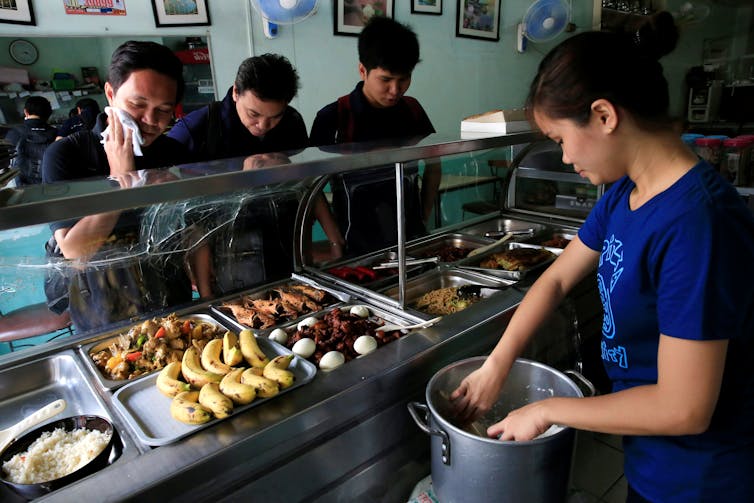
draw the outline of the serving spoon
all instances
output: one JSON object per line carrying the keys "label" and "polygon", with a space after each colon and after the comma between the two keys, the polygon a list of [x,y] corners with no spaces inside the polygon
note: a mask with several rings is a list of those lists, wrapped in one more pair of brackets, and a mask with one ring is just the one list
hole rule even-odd
{"label": "serving spoon", "polygon": [[67,406],[65,399],[59,399],[39,409],[17,423],[3,430],[0,430],[0,453],[15,439],[22,433],[42,422],[62,412]]}
{"label": "serving spoon", "polygon": [[375,331],[390,332],[390,331],[401,330],[401,331],[419,328],[425,328],[430,326],[438,321],[443,317],[437,317],[430,320],[425,321],[417,324],[405,326],[401,325],[393,324],[387,324],[376,328]]}
{"label": "serving spoon", "polygon": [[470,252],[466,257],[471,257],[479,254],[484,253],[506,242],[515,236],[512,232],[507,232],[503,237],[492,243],[475,249]]}

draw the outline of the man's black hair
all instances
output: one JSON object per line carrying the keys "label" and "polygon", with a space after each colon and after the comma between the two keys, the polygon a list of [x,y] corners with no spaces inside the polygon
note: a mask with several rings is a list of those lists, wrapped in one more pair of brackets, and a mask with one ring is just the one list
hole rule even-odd
{"label": "man's black hair", "polygon": [[268,101],[280,101],[288,103],[295,97],[299,88],[299,77],[296,70],[287,58],[281,55],[268,53],[258,56],[248,58],[240,64],[234,84],[239,95],[251,90],[258,98]]}
{"label": "man's black hair", "polygon": [[379,67],[396,74],[411,74],[420,60],[418,39],[415,33],[407,26],[387,17],[373,17],[362,30],[358,39],[359,60],[364,66],[369,71]]}
{"label": "man's black hair", "polygon": [[91,109],[98,113],[99,113],[100,109],[99,103],[95,100],[91,98],[82,98],[76,102],[76,107],[82,110],[87,109]]}
{"label": "man's black hair", "polygon": [[126,82],[134,71],[149,69],[164,75],[176,81],[177,86],[176,95],[176,104],[181,101],[184,91],[183,66],[180,60],[169,48],[154,42],[132,40],[124,43],[116,49],[112,56],[108,72],[108,81],[116,92],[122,84]]}
{"label": "man's black hair", "polygon": [[25,101],[24,110],[26,111],[31,115],[35,115],[45,122],[47,122],[52,113],[52,108],[50,103],[44,96],[31,96]]}

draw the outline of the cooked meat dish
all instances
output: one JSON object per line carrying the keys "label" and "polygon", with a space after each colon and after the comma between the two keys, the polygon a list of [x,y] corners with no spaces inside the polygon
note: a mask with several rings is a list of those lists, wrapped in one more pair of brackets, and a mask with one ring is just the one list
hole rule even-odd
{"label": "cooked meat dish", "polygon": [[193,318],[180,319],[173,313],[166,317],[147,320],[114,338],[107,348],[90,354],[90,356],[104,377],[113,380],[127,380],[160,369],[174,361],[181,361],[186,348],[193,345],[200,353],[208,341],[224,334],[225,328]]}
{"label": "cooked meat dish", "polygon": [[470,248],[449,245],[438,249],[429,251],[423,254],[423,257],[431,257],[438,256],[441,262],[454,262],[463,259],[471,252]]}
{"label": "cooked meat dish", "polygon": [[328,304],[332,302],[331,296],[325,291],[303,284],[294,284],[272,289],[260,297],[256,298],[245,294],[240,299],[223,303],[221,307],[229,309],[238,322],[249,327],[259,329],[265,329],[299,317],[305,314],[321,310]]}
{"label": "cooked meat dish", "polygon": [[570,242],[570,240],[560,235],[555,234],[551,239],[543,242],[540,244],[543,246],[559,248],[565,248]]}
{"label": "cooked meat dish", "polygon": [[323,355],[330,351],[340,351],[348,361],[359,356],[353,348],[355,339],[363,335],[369,335],[375,338],[380,346],[399,338],[401,334],[400,330],[386,333],[376,330],[382,325],[381,320],[360,317],[349,313],[338,308],[333,308],[312,326],[304,326],[290,337],[286,344],[290,349],[298,341],[303,338],[309,338],[315,340],[316,348],[314,353],[309,359],[318,364]]}
{"label": "cooked meat dish", "polygon": [[480,263],[480,267],[494,269],[503,269],[511,271],[521,271],[532,267],[555,257],[553,253],[543,248],[536,248],[520,247],[511,249],[501,252],[492,254]]}

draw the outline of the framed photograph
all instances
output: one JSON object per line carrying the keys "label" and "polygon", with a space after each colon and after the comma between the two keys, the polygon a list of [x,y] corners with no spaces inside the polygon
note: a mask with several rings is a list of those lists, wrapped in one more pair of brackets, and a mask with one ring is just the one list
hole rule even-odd
{"label": "framed photograph", "polygon": [[32,4],[30,0],[4,0],[0,2],[0,23],[31,25],[36,25]]}
{"label": "framed photograph", "polygon": [[499,41],[500,8],[501,4],[500,0],[458,0],[456,22],[456,36],[493,41]]}
{"label": "framed photograph", "polygon": [[442,15],[442,0],[411,0],[411,12],[415,14],[425,14]]}
{"label": "framed photograph", "polygon": [[191,26],[205,26],[211,24],[209,12],[207,4],[209,0],[151,0],[154,14],[156,27]]}
{"label": "framed photograph", "polygon": [[358,36],[364,26],[369,19],[375,16],[379,16],[393,18],[394,8],[394,0],[334,0],[334,35]]}

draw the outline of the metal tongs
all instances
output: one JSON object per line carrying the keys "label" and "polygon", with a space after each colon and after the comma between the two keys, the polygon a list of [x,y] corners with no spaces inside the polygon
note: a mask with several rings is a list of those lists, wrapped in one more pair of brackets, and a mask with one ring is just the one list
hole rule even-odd
{"label": "metal tongs", "polygon": [[504,290],[511,287],[512,284],[489,286],[491,285],[471,284],[467,284],[459,287],[456,292],[457,296],[462,299],[477,298],[481,296],[483,290]]}
{"label": "metal tongs", "polygon": [[406,331],[413,329],[422,328],[426,328],[441,320],[442,317],[436,317],[436,318],[412,325],[407,325],[407,326],[395,324],[386,324],[382,326],[375,328],[375,332],[376,331],[388,332],[397,330]]}
{"label": "metal tongs", "polygon": [[500,238],[508,234],[515,236],[528,235],[534,233],[534,228],[523,228],[525,229],[520,229],[504,231],[489,231],[484,233],[484,237],[491,238]]}
{"label": "metal tongs", "polygon": [[[406,259],[405,264],[406,266],[410,266],[422,264],[427,263],[437,263],[440,257],[436,256],[434,257],[424,258]],[[380,263],[381,264],[377,265],[372,267],[372,269],[380,269],[395,268],[400,266],[397,260]]]}

